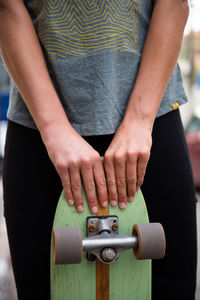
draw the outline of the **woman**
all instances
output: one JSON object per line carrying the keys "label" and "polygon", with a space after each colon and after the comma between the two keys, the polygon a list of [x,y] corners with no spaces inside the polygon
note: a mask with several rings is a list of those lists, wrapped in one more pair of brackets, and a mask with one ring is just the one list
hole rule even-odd
{"label": "woman", "polygon": [[[196,237],[195,198],[190,165],[181,122],[177,107],[187,101],[182,85],[181,75],[176,61],[180,50],[183,32],[188,16],[188,4],[186,0],[108,1],[104,0],[88,1],[55,1],[49,0],[37,1],[33,12],[39,18],[34,29],[24,1],[0,0],[0,42],[2,57],[13,80],[8,115],[9,121],[5,155],[4,184],[5,213],[12,259],[19,299],[49,299],[49,257],[50,233],[57,200],[63,186],[66,199],[70,205],[75,205],[79,213],[84,209],[81,196],[81,177],[85,188],[89,207],[92,213],[97,212],[97,195],[103,207],[108,205],[108,199],[113,206],[118,205],[122,209],[128,209],[126,201],[133,201],[137,189],[141,187],[147,203],[151,221],[161,222],[165,229],[167,241],[166,258],[153,264],[153,299],[194,299],[196,267]],[[105,172],[99,155],[104,155],[105,163]]]}

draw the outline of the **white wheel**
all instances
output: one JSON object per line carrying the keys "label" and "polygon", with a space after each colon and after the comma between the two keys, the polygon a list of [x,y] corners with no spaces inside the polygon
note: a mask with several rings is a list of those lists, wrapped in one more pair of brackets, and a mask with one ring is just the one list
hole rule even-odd
{"label": "white wheel", "polygon": [[165,254],[166,244],[164,229],[160,223],[147,223],[142,224],[134,224],[132,234],[137,237],[138,241],[138,245],[134,250],[135,257],[140,260],[145,259],[158,259],[163,258]]}
{"label": "white wheel", "polygon": [[79,227],[65,227],[61,228],[54,228],[53,231],[53,251],[54,263],[57,264],[76,264],[81,263],[82,259],[83,250],[82,243],[82,235],[81,231]]}

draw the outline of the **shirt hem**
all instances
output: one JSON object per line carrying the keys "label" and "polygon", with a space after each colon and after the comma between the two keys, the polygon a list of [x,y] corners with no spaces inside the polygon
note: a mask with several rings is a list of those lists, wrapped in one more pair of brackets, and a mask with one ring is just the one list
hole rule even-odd
{"label": "shirt hem", "polygon": [[[74,129],[82,136],[104,135],[114,134],[118,128],[119,127],[113,124],[102,124],[102,126],[99,126],[100,122],[94,123],[96,124],[89,124],[86,126],[76,124],[72,122],[71,124]],[[38,130],[38,129],[34,122],[26,121],[28,120],[16,119],[15,117],[8,114],[8,120],[9,120],[23,126],[33,129]],[[169,104],[168,110],[166,112],[166,107],[164,111],[160,108],[156,116],[156,118],[160,117],[174,110],[175,110],[172,105],[173,104]],[[183,99],[180,101],[174,101],[179,104],[177,108],[187,102],[187,99]],[[98,129],[94,130],[95,126],[96,128],[98,123]],[[93,128],[92,132],[91,128]]]}

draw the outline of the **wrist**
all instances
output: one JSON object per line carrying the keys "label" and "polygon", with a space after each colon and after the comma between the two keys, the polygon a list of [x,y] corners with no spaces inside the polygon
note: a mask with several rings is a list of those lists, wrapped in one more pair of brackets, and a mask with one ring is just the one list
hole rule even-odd
{"label": "wrist", "polygon": [[39,130],[44,143],[48,141],[56,136],[59,136],[64,130],[65,134],[67,131],[69,135],[76,132],[71,125],[68,120],[66,115],[65,114],[58,116],[57,113],[55,117],[54,115],[51,119],[50,117],[44,120],[40,120],[40,124],[38,127]]}
{"label": "wrist", "polygon": [[64,128],[69,130],[73,130],[73,129],[69,121],[62,105],[61,104],[59,99],[53,88],[48,88],[45,90],[39,91],[36,95],[32,94],[28,99],[29,99],[28,107],[42,137],[46,137],[51,136],[54,131],[58,132]]}
{"label": "wrist", "polygon": [[153,126],[157,112],[157,110],[155,106],[154,108],[151,101],[150,103],[149,99],[146,99],[146,100],[142,97],[137,97],[137,98],[132,96],[129,101],[124,117],[122,122],[124,127],[131,127],[136,125],[141,126],[152,132],[152,131]]}

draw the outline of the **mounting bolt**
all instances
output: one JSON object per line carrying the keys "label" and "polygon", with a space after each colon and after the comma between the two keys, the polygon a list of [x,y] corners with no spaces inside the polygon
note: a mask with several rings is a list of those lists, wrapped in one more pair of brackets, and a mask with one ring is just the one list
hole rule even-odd
{"label": "mounting bolt", "polygon": [[116,253],[114,249],[110,248],[106,248],[104,249],[103,249],[101,254],[102,258],[105,262],[111,262],[115,259],[116,255]]}
{"label": "mounting bolt", "polygon": [[118,229],[118,224],[117,223],[113,223],[112,228],[113,231],[117,231]]}
{"label": "mounting bolt", "polygon": [[95,226],[92,224],[89,225],[89,230],[90,232],[94,232],[95,230]]}

